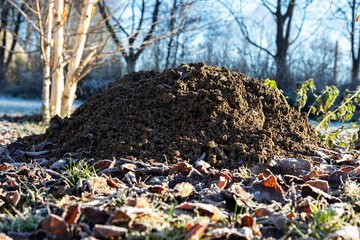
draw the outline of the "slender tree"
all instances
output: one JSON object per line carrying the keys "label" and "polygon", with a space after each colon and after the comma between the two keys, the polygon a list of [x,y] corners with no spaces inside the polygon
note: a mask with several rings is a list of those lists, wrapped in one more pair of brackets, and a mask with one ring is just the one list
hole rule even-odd
{"label": "slender tree", "polygon": [[[302,11],[303,17],[296,34],[292,34],[293,23],[295,8],[298,4],[296,0],[287,0],[283,1],[279,0],[275,1],[261,0],[261,4],[272,16],[275,21],[276,26],[275,37],[275,44],[276,48],[275,51],[270,47],[265,46],[252,38],[246,18],[232,9],[232,7],[222,0],[219,0],[229,11],[234,18],[246,40],[252,45],[262,50],[273,58],[276,66],[276,73],[275,78],[280,88],[288,88],[289,83],[287,82],[288,78],[289,68],[288,70],[287,58],[289,47],[297,40],[300,35],[305,17],[306,9],[313,0],[305,0],[305,4]],[[246,9],[246,6],[242,7]]]}

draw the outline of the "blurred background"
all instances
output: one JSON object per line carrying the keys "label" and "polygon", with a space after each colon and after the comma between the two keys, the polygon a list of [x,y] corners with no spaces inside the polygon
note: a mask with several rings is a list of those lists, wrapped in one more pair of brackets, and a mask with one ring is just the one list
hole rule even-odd
{"label": "blurred background", "polygon": [[[65,83],[71,78],[76,90],[75,96],[67,96],[60,85],[60,95],[76,100],[78,104],[105,88],[108,83],[118,80],[124,75],[134,71],[149,70],[161,71],[186,63],[202,61],[209,65],[215,65],[244,73],[250,77],[275,80],[279,88],[283,90],[290,104],[295,103],[295,84],[313,78],[317,92],[328,85],[335,85],[342,93],[346,89],[355,90],[359,83],[360,55],[359,26],[356,22],[360,1],[350,0],[214,0],[126,0],[122,1],[112,0],[93,1],[87,0],[0,0],[0,114],[13,112],[28,113],[42,107],[51,101],[55,75]],[[86,15],[90,21],[87,29],[86,25]],[[51,103],[47,111],[54,112]],[[60,114],[66,116],[66,112]]]}

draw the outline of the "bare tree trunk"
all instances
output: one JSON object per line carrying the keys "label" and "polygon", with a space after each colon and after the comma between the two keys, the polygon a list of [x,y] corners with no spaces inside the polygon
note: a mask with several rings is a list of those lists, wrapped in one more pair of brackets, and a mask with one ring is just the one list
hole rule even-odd
{"label": "bare tree trunk", "polygon": [[[13,55],[16,45],[18,41],[19,35],[18,36],[19,32],[20,26],[22,22],[22,16],[21,12],[18,12],[16,16],[15,25],[15,27],[11,44],[10,50],[8,54],[8,56],[6,62],[6,72],[12,60]],[[25,8],[25,6],[23,2],[20,6],[20,9],[23,11]]]}
{"label": "bare tree trunk", "polygon": [[84,0],[82,7],[80,19],[74,46],[71,58],[69,62],[67,75],[66,76],[66,81],[64,91],[62,96],[61,113],[61,117],[70,116],[72,108],[75,98],[75,94],[77,87],[78,77],[76,73],[80,65],[81,58],[82,58],[86,41],[87,35],[89,29],[92,15],[93,8],[97,1],[98,0]]}
{"label": "bare tree trunk", "polygon": [[63,52],[64,36],[64,20],[67,18],[64,15],[64,0],[55,0],[54,13],[55,11],[54,28],[54,49],[53,53],[52,66],[54,70],[54,73],[52,77],[51,100],[50,107],[51,105],[51,114],[52,116],[56,114],[61,115],[61,98],[64,86],[63,59],[63,55],[62,57]]}
{"label": "bare tree trunk", "polygon": [[338,69],[338,42],[337,40],[335,47],[334,63],[333,74],[333,79],[331,83],[333,85],[337,85],[337,81]]}
{"label": "bare tree trunk", "polygon": [[125,56],[126,64],[127,64],[126,67],[127,74],[129,74],[133,72],[135,72],[135,68],[136,60],[138,59],[133,59],[133,56],[131,55],[127,56]]}
{"label": "bare tree trunk", "polygon": [[359,59],[354,59],[353,61],[352,72],[351,85],[352,87],[356,87],[359,83],[359,71],[360,73]]}
{"label": "bare tree trunk", "polygon": [[[43,39],[41,42],[43,49],[43,59],[44,63],[43,74],[42,101],[42,118],[43,122],[48,122],[50,119],[50,96],[51,74],[51,61],[50,63],[51,55],[51,48],[52,32],[53,18],[54,4],[54,0],[50,0],[48,3],[48,13],[47,18],[45,24],[46,35],[44,39],[44,31],[41,32],[41,36]],[[41,23],[41,16],[40,7],[37,7],[40,15],[39,23]]]}
{"label": "bare tree trunk", "polygon": [[2,6],[1,19],[0,28],[2,35],[2,43],[1,43],[3,47],[0,48],[0,86],[2,86],[6,84],[6,74],[7,70],[5,64],[5,51],[7,36],[7,27],[9,11],[10,7],[5,3],[3,2],[1,8]]}

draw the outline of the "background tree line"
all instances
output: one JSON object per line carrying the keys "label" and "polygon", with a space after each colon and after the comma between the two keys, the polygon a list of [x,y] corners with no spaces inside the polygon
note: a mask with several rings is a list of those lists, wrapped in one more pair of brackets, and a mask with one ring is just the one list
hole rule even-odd
{"label": "background tree line", "polygon": [[0,0],[0,93],[19,96],[36,97],[42,96],[44,119],[56,114],[63,116],[69,115],[75,97],[85,98],[105,87],[108,82],[118,80],[125,74],[135,71],[152,69],[159,71],[185,63],[202,61],[210,65],[224,66],[256,78],[267,78],[274,79],[290,98],[290,103],[294,98],[295,84],[313,77],[316,87],[320,89],[327,85],[335,85],[341,89],[355,89],[359,84],[360,60],[360,41],[359,26],[355,23],[360,1],[352,0],[331,1],[309,0],[210,0],[206,1],[198,0],[129,0],[123,1],[107,0]]}

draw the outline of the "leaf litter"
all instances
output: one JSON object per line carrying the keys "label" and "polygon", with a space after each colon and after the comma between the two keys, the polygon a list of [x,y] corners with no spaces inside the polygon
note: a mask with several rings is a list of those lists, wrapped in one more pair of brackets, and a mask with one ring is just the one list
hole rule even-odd
{"label": "leaf litter", "polygon": [[[192,148],[199,147],[201,151],[193,151],[185,157],[186,147],[164,158],[164,151],[153,152],[153,160],[143,157],[154,150],[138,147],[147,154],[138,155],[136,151],[122,152],[125,156],[102,157],[96,133],[88,134],[83,140],[82,150],[64,152],[62,144],[51,136],[56,133],[62,135],[71,121],[77,122],[76,117],[81,113],[75,113],[74,118],[53,120],[55,126],[39,137],[35,137],[29,146],[30,137],[0,147],[0,230],[2,239],[209,239],[335,239],[342,237],[358,240],[360,203],[356,194],[360,192],[360,161],[358,151],[346,152],[336,147],[330,150],[323,147],[304,148],[300,151],[285,153],[289,150],[274,147],[276,151],[240,161],[248,152],[235,154],[223,149],[227,144],[217,141],[207,141],[207,147],[202,148],[203,139],[199,138],[199,145],[189,144]],[[189,75],[203,74],[209,75],[214,69],[200,64],[177,68]],[[232,132],[220,132],[221,141],[234,140]],[[220,76],[222,72],[239,77],[225,69],[215,69]],[[127,76],[133,78],[141,76],[154,77],[154,73]],[[156,77],[159,81],[170,73],[166,72]],[[297,136],[296,141],[304,145],[303,138]],[[210,154],[215,154],[217,160],[213,161]],[[296,114],[289,106],[289,114]],[[310,136],[312,144],[318,144],[315,140]],[[247,79],[252,85],[257,81]],[[166,86],[173,86],[170,79]],[[55,154],[61,149],[61,156]],[[78,140],[74,131],[74,140]],[[312,131],[309,126],[307,134]]]}

